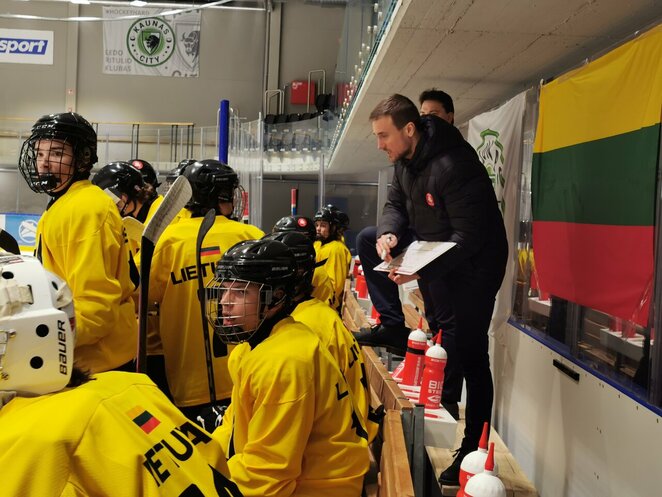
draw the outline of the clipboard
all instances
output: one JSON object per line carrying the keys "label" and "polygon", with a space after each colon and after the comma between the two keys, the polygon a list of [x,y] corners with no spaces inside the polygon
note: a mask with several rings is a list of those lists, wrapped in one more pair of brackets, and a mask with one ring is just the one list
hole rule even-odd
{"label": "clipboard", "polygon": [[457,244],[454,242],[445,242],[415,241],[410,244],[402,253],[387,263],[386,260],[373,268],[377,271],[389,272],[393,269],[396,269],[396,273],[404,275],[412,275],[418,272],[422,268],[448,251]]}

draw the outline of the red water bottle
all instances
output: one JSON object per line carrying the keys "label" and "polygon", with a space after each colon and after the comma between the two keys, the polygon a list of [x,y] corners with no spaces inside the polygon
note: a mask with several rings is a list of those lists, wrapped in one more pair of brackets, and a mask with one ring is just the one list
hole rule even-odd
{"label": "red water bottle", "polygon": [[414,330],[409,334],[406,354],[404,359],[405,365],[402,374],[402,383],[405,385],[420,386],[423,374],[424,362],[424,356],[427,344],[427,337],[425,333],[422,329],[422,317],[419,322],[419,328]]}
{"label": "red water bottle", "polygon": [[447,360],[447,354],[441,345],[442,337],[442,331],[440,330],[437,336],[435,344],[426,351],[425,355],[424,368],[421,386],[420,397],[419,402],[423,404],[428,409],[438,409],[440,406],[442,389],[444,378],[444,372]]}
{"label": "red water bottle", "polygon": [[392,379],[397,383],[401,383],[402,381],[402,376],[405,365],[405,361],[403,359],[398,365],[391,374]]}

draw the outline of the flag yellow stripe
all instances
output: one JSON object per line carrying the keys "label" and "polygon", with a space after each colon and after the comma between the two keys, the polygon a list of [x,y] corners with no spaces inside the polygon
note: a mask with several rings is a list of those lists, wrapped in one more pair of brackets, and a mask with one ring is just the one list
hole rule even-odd
{"label": "flag yellow stripe", "polygon": [[574,70],[543,86],[540,95],[539,116],[534,151],[540,153],[633,131],[659,123],[662,110],[662,24],[633,39],[583,67]]}
{"label": "flag yellow stripe", "polygon": [[144,408],[140,406],[136,406],[127,412],[127,415],[132,419],[141,414],[144,412]]}

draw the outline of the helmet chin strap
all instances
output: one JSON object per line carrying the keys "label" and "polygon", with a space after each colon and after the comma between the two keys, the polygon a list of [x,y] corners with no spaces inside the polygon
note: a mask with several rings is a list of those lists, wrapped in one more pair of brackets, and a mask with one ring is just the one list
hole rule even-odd
{"label": "helmet chin strap", "polygon": [[[121,210],[120,211],[120,215],[121,217],[130,216],[132,215],[135,209],[135,205],[134,201],[130,200],[125,202]],[[134,204],[134,208],[133,208],[127,213],[126,211],[129,204]]]}
{"label": "helmet chin strap", "polygon": [[42,174],[37,173],[32,176],[33,184],[42,191],[47,192],[57,187],[60,182],[58,177],[52,173]]}

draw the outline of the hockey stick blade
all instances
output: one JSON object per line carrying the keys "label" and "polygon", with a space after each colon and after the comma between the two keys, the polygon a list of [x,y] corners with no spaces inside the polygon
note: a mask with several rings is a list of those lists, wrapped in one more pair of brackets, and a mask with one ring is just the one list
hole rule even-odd
{"label": "hockey stick blade", "polygon": [[20,249],[18,244],[15,238],[9,233],[3,229],[0,229],[0,248],[8,252],[13,254],[20,255]]}
{"label": "hockey stick blade", "polygon": [[150,240],[155,244],[162,233],[191,198],[192,190],[189,182],[185,176],[179,176],[175,182],[174,182],[153,216],[147,224],[142,235]]}
{"label": "hockey stick blade", "polygon": [[197,272],[198,294],[202,323],[202,328],[205,352],[210,400],[212,405],[216,403],[216,392],[210,340],[209,333],[209,326],[206,315],[205,304],[206,300],[204,296],[205,288],[202,273],[201,252],[204,239],[206,235],[214,224],[216,216],[215,209],[210,209],[204,217],[198,231],[196,245],[196,262]]}
{"label": "hockey stick blade", "polygon": [[132,217],[127,216],[127,217],[122,218],[122,223],[128,238],[133,241],[140,242],[143,233],[145,229],[145,225],[136,219]]}
{"label": "hockey stick blade", "polygon": [[149,300],[149,284],[152,259],[157,241],[163,232],[189,200],[192,194],[192,190],[189,182],[184,176],[180,176],[173,184],[144,230],[141,241],[140,260],[139,322],[138,345],[136,371],[146,373],[147,343],[147,319]]}

